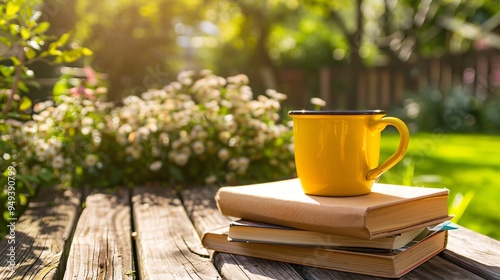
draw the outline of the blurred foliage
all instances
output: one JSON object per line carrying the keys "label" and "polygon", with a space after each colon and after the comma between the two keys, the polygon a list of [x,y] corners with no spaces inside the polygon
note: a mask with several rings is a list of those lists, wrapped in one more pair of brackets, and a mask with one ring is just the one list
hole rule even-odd
{"label": "blurred foliage", "polygon": [[292,132],[286,119],[281,116],[281,104],[286,96],[273,90],[255,96],[245,75],[240,75],[224,78],[215,75],[207,70],[199,74],[189,71],[180,73],[175,81],[160,90],[150,89],[139,96],[129,96],[124,98],[122,107],[102,100],[93,89],[86,95],[78,86],[64,90],[55,102],[47,101],[35,104],[33,119],[24,123],[16,122],[16,126],[7,126],[5,139],[13,149],[13,153],[4,157],[23,157],[18,167],[21,174],[39,175],[42,170],[48,170],[58,182],[79,187],[86,184],[91,184],[101,188],[142,183],[149,181],[161,181],[186,184],[223,183],[250,181],[261,181],[293,174]]}
{"label": "blurred foliage", "polygon": [[72,68],[66,67],[61,69],[62,74],[59,77],[53,88],[53,98],[56,103],[62,103],[61,96],[71,95],[73,97],[83,97],[92,100],[99,100],[104,101],[108,88],[107,75],[95,72],[93,68],[89,66],[86,66],[82,68]]}
{"label": "blurred foliage", "polygon": [[[236,86],[226,78],[228,85],[214,84],[209,87],[219,93],[221,114],[231,115],[237,120],[235,112],[229,113],[228,92],[235,90],[245,97],[250,87],[260,93],[268,88],[279,89],[279,70],[293,68],[304,69],[310,77],[317,78],[320,67],[336,64],[345,65],[351,92],[356,92],[358,81],[354,78],[361,65],[390,64],[406,77],[405,82],[414,81],[413,63],[421,57],[463,52],[475,48],[499,47],[487,35],[495,31],[500,1],[385,1],[371,0],[341,1],[309,0],[305,1],[195,0],[180,1],[162,0],[75,0],[76,18],[66,17],[67,21],[75,21],[74,37],[85,49],[74,43],[69,32],[73,24],[66,24],[67,29],[55,36],[49,36],[51,25],[40,17],[40,12],[61,5],[72,5],[74,1],[60,2],[33,0],[0,0],[0,51],[2,62],[0,66],[0,106],[4,113],[0,119],[1,146],[0,173],[14,165],[18,175],[19,205],[23,205],[37,184],[60,181],[80,185],[103,178],[104,186],[137,182],[147,177],[187,182],[194,178],[201,180],[230,180],[221,176],[238,172],[238,166],[245,166],[247,160],[215,161],[214,154],[195,154],[201,148],[200,144],[188,147],[195,160],[191,168],[180,166],[187,153],[186,148],[175,166],[175,155],[169,155],[173,148],[167,148],[158,154],[160,131],[150,130],[156,122],[166,122],[165,110],[175,116],[190,113],[193,106],[203,112],[217,107],[209,102],[198,103],[199,92],[192,82],[200,76],[176,75],[182,69],[211,69],[223,76],[232,77],[240,73],[248,75],[253,83]],[[498,131],[500,124],[498,95],[472,96],[460,87],[448,92],[430,89],[409,98],[399,112],[414,129],[461,132]],[[78,77],[72,74],[63,74],[55,86],[55,104],[50,101],[38,103],[32,121],[26,113],[33,104],[18,93],[27,92],[36,74],[27,65],[40,59],[58,63],[72,62],[91,53],[90,48],[95,55],[86,62],[107,76],[106,86],[111,87],[106,98],[116,103],[111,105],[103,101],[101,81],[95,84],[91,76]],[[292,172],[292,168],[286,164],[277,169],[261,168],[265,162],[279,165],[290,160],[274,161],[276,150],[286,149],[290,135],[273,128],[284,119],[274,119],[279,108],[271,108],[271,121],[258,119],[264,123],[243,129],[239,139],[224,142],[230,151],[239,150],[232,146],[243,138],[258,141],[259,126],[272,138],[258,153],[252,153],[249,168],[241,180],[255,180]],[[193,122],[165,125],[166,133],[176,132],[169,140],[182,140],[175,149],[189,146],[184,141],[198,130]],[[215,114],[214,119],[202,119],[213,142],[220,144],[223,129],[224,116]],[[228,168],[224,174],[201,174],[201,162],[210,166]],[[189,103],[176,113],[160,106],[181,100]],[[135,113],[147,115],[153,111],[156,115],[137,119]],[[266,104],[264,98],[273,99],[265,96],[255,101]],[[439,159],[442,166],[454,163]],[[286,157],[289,153],[281,152],[277,157]],[[465,202],[470,197],[463,190]],[[477,192],[471,204],[481,195]],[[164,171],[158,176],[157,167]],[[7,201],[3,192],[0,200]],[[120,168],[129,165],[139,168]],[[115,107],[121,101],[124,106]]]}
{"label": "blurred foliage", "polygon": [[[274,88],[279,90],[279,69],[302,68],[312,77],[316,77],[320,68],[326,65],[341,64],[354,71],[361,64],[369,65],[388,64],[398,66],[408,81],[412,81],[412,63],[421,57],[464,52],[475,47],[474,43],[483,38],[476,34],[464,34],[463,26],[469,24],[485,33],[491,32],[489,19],[496,17],[499,1],[380,1],[374,0],[340,1],[309,0],[304,2],[283,0],[271,1],[228,0],[216,1],[211,0],[169,1],[165,0],[141,1],[118,1],[76,0],[78,20],[76,26],[76,33],[81,42],[96,52],[92,64],[98,71],[110,74],[110,98],[116,100],[131,93],[138,94],[148,88],[160,87],[175,79],[175,73],[182,69],[211,69],[223,75],[246,74],[251,78],[253,88]],[[357,85],[355,79],[349,79],[351,86]]]}
{"label": "blurred foliage", "polygon": [[[30,154],[14,143],[13,129],[22,127],[23,123],[31,118],[29,114],[33,105],[31,101],[25,94],[29,91],[29,87],[38,86],[34,80],[35,75],[30,67],[33,63],[41,61],[54,64],[60,64],[74,61],[92,53],[89,49],[80,47],[68,47],[70,40],[70,33],[64,33],[59,36],[47,35],[51,24],[42,18],[41,8],[44,1],[38,0],[18,0],[14,1],[0,1],[0,173],[0,184],[3,188],[0,192],[0,234],[4,235],[7,228],[5,224],[8,218],[18,218],[27,205],[29,198],[35,194],[38,186],[48,183],[53,177],[45,168],[37,173],[25,172],[19,172],[19,169],[29,161]],[[31,139],[25,139],[28,143]]]}
{"label": "blurred foliage", "polygon": [[[50,23],[41,19],[41,8],[44,1],[38,0],[18,0],[14,1],[0,1],[0,64],[0,94],[4,96],[0,101],[1,117],[5,117],[12,109],[16,110],[24,111],[32,105],[24,98],[19,98],[20,92],[26,92],[29,90],[28,85],[34,85],[33,79],[34,73],[28,66],[33,63],[39,61],[43,61],[58,64],[77,61],[81,56],[91,55],[92,53],[89,49],[80,47],[68,48],[70,37],[70,33],[65,33],[58,37],[50,36],[46,34],[50,27]],[[15,108],[13,107],[15,99],[20,100],[20,104]]]}
{"label": "blurred foliage", "polygon": [[[34,185],[40,178],[27,174],[22,175],[17,173],[17,166],[18,162],[23,161],[24,154],[18,150],[11,137],[10,132],[10,128],[15,125],[20,123],[12,120],[7,120],[0,118],[0,185],[2,189],[0,192],[0,235],[3,238],[7,233],[8,229],[6,226],[9,218],[18,218],[24,211],[27,206],[28,198],[34,195],[36,189]],[[12,203],[9,205],[9,200]]]}
{"label": "blurred foliage", "polygon": [[201,10],[205,9],[201,1],[189,1],[151,0],[131,1],[122,0],[116,1],[86,0],[77,2],[77,12],[79,20],[76,24],[75,34],[81,42],[93,50],[95,54],[92,61],[93,67],[99,71],[109,74],[110,92],[110,99],[117,100],[130,94],[139,94],[150,88],[160,88],[175,79],[175,74],[183,67],[182,62],[193,58],[186,56],[178,45],[179,41],[191,39],[193,31],[191,29],[202,21]]}
{"label": "blurred foliage", "polygon": [[[407,153],[404,159],[381,177],[380,182],[398,184],[402,183],[428,187],[447,188],[451,191],[448,202],[450,214],[457,216],[454,221],[468,228],[500,240],[498,229],[500,222],[497,199],[500,195],[500,178],[498,174],[500,163],[500,135],[492,135],[447,133],[437,130],[431,133],[420,132],[412,133]],[[393,153],[399,142],[399,137],[397,133],[383,133],[381,144],[381,161]]]}
{"label": "blurred foliage", "polygon": [[434,88],[429,87],[419,92],[409,94],[403,101],[403,107],[399,108],[394,108],[391,113],[403,119],[412,131],[424,131],[431,132],[437,129],[446,132],[457,132],[461,133],[465,132],[496,133],[500,132],[500,110],[498,110],[500,103],[500,93],[488,95],[484,94],[473,95],[466,87],[456,87],[447,92]]}
{"label": "blurred foliage", "polygon": [[[409,186],[417,186],[438,187],[436,188],[444,187],[453,189],[453,180],[444,176],[427,174],[415,176],[415,165],[414,161],[410,155],[401,161],[398,166],[397,172],[388,172],[384,174],[381,182]],[[467,191],[465,195],[459,192],[452,192],[450,195],[449,212],[454,216],[452,221],[456,223],[460,223],[460,219],[466,210],[474,196],[475,192],[474,190],[472,191]]]}

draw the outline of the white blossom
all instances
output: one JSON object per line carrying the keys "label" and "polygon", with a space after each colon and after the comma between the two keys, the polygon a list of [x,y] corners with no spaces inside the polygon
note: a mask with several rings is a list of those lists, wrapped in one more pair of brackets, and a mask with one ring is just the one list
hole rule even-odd
{"label": "white blossom", "polygon": [[195,141],[192,145],[193,150],[195,154],[199,155],[203,153],[205,151],[205,147],[203,143],[200,141]]}
{"label": "white blossom", "polygon": [[82,125],[87,126],[91,126],[94,122],[94,120],[93,119],[89,117],[85,117],[82,121]]}
{"label": "white blossom", "polygon": [[242,157],[238,159],[238,167],[237,167],[239,175],[240,174],[244,174],[246,171],[249,165],[250,161],[249,159],[245,157]]}
{"label": "white blossom", "polygon": [[245,85],[249,83],[249,81],[248,76],[247,76],[243,74],[238,74],[238,75],[230,77],[227,78],[228,83],[237,84]]}
{"label": "white blossom", "polygon": [[55,156],[52,160],[52,167],[55,169],[59,169],[63,167],[64,165],[64,158],[60,155]]}
{"label": "white blossom", "polygon": [[227,131],[221,131],[219,135],[219,138],[221,142],[226,143],[228,142],[231,137],[231,134]]}
{"label": "white blossom", "polygon": [[225,161],[229,159],[230,155],[229,151],[227,149],[223,148],[218,151],[218,158],[222,161],[224,162]]}
{"label": "white blossom", "polygon": [[81,128],[81,133],[84,135],[88,135],[92,129],[92,128],[88,126],[85,126]]}
{"label": "white blossom", "polygon": [[61,175],[61,181],[64,182],[68,182],[68,183],[72,181],[72,174],[68,173],[65,173]]}
{"label": "white blossom", "polygon": [[182,166],[186,165],[189,159],[189,156],[187,154],[183,153],[176,153],[174,159],[174,161],[177,165]]}
{"label": "white blossom", "polygon": [[84,162],[87,167],[94,167],[98,161],[98,157],[96,155],[92,154],[88,154],[85,158]]}
{"label": "white blossom", "polygon": [[322,99],[317,97],[314,97],[310,99],[311,104],[317,106],[322,107],[326,106],[326,102]]}
{"label": "white blossom", "polygon": [[137,159],[140,158],[141,154],[141,147],[137,145],[130,145],[132,146],[127,146],[125,149],[126,154],[130,155],[133,159]]}
{"label": "white blossom", "polygon": [[160,170],[162,166],[162,162],[160,161],[156,161],[152,163],[151,163],[149,167],[150,170],[156,172]]}
{"label": "white blossom", "polygon": [[239,165],[239,160],[236,158],[231,158],[228,163],[228,167],[230,170],[234,170],[238,169]]}
{"label": "white blossom", "polygon": [[161,133],[160,134],[158,138],[160,143],[164,146],[168,146],[170,141],[169,136],[167,133],[163,132]]}
{"label": "white blossom", "polygon": [[217,181],[217,177],[214,175],[210,175],[212,176],[207,176],[209,177],[205,178],[205,182],[206,184],[211,185],[215,184]]}

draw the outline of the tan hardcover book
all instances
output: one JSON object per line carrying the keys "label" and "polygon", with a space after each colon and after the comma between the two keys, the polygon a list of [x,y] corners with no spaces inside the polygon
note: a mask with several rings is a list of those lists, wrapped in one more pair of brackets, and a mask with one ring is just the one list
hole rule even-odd
{"label": "tan hardcover book", "polygon": [[366,195],[347,197],[326,197],[303,194],[299,179],[291,179],[273,182],[232,187],[221,187],[215,197],[219,210],[223,215],[306,230],[367,239],[386,237],[440,223],[452,219],[448,214],[447,202],[449,191],[445,189],[403,186],[384,184],[374,184],[372,192]]}
{"label": "tan hardcover book", "polygon": [[220,252],[242,255],[322,268],[369,275],[381,277],[396,278],[400,277],[414,269],[446,248],[447,236],[447,231],[434,232],[426,230],[405,246],[399,249],[382,252],[367,252],[335,249],[320,247],[279,245],[263,243],[228,242],[228,226],[207,232],[202,237],[202,244],[205,248]]}
{"label": "tan hardcover book", "polygon": [[229,223],[228,240],[234,242],[264,243],[302,246],[320,246],[344,248],[356,248],[395,249],[403,247],[425,230],[425,228],[420,228],[402,233],[394,236],[384,237],[370,240],[346,236],[336,235],[326,233],[302,230],[283,226],[245,220],[239,220]]}

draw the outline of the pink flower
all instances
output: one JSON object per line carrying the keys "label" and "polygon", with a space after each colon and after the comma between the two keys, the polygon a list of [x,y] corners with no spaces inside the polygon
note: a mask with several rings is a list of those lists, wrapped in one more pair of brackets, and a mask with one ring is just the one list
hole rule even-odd
{"label": "pink flower", "polygon": [[97,85],[97,81],[98,82],[96,73],[93,68],[87,65],[83,68],[87,82],[92,86],[93,86]]}
{"label": "pink flower", "polygon": [[68,91],[71,95],[72,93],[72,97],[84,97],[91,100],[95,100],[96,98],[94,95],[94,90],[85,87],[85,85],[83,81],[80,85],[69,89]]}

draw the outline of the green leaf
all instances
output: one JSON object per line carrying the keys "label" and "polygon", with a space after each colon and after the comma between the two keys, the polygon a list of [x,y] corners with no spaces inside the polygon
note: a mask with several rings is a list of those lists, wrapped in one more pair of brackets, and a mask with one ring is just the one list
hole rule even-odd
{"label": "green leaf", "polygon": [[60,56],[64,53],[63,52],[57,49],[52,49],[48,51],[49,55],[54,56]]}
{"label": "green leaf", "polygon": [[19,107],[19,110],[24,111],[30,109],[32,105],[32,101],[27,97],[22,97],[21,103]]}
{"label": "green leaf", "polygon": [[63,62],[63,60],[61,56],[60,56],[56,57],[56,59],[52,62],[55,64],[59,64]]}
{"label": "green leaf", "polygon": [[9,172],[9,168],[6,168],[4,172],[3,171],[3,176],[6,177],[8,177]]}
{"label": "green leaf", "polygon": [[82,54],[80,50],[78,49],[72,49],[74,50],[64,51],[63,53],[63,57],[64,61],[69,63],[78,60],[81,56]]}
{"label": "green leaf", "polygon": [[48,170],[47,169],[43,169],[40,175],[41,179],[45,181],[46,182],[50,182],[48,181],[52,180],[53,176],[52,172],[51,172]]}
{"label": "green leaf", "polygon": [[12,66],[0,65],[0,74],[5,77],[9,77],[13,75],[15,70],[15,67]]}
{"label": "green leaf", "polygon": [[109,178],[110,178],[110,182],[111,184],[115,184],[121,180],[124,176],[124,172],[123,169],[112,169]]}
{"label": "green leaf", "polygon": [[6,7],[6,16],[9,18],[11,18],[15,16],[20,9],[20,7],[17,3],[13,1],[8,1]]}
{"label": "green leaf", "polygon": [[19,32],[20,28],[20,26],[16,24],[10,24],[9,27],[10,33],[12,36],[16,36]]}
{"label": "green leaf", "polygon": [[7,211],[7,210],[3,212],[3,216],[4,220],[9,220],[7,219],[11,218],[9,211]]}
{"label": "green leaf", "polygon": [[[41,87],[40,83],[34,80],[30,79],[29,79],[25,81],[26,85],[27,85],[31,88],[40,89]],[[33,76],[30,76],[30,78],[33,78]]]}
{"label": "green leaf", "polygon": [[464,195],[461,193],[457,193],[454,198],[451,205],[450,206],[449,212],[453,214],[455,216],[452,220],[453,222],[458,223],[461,217],[462,217],[470,203],[475,195],[476,190],[470,190]]}
{"label": "green leaf", "polygon": [[27,59],[30,60],[36,57],[37,54],[35,50],[31,48],[27,47],[25,53]]}
{"label": "green leaf", "polygon": [[84,56],[89,56],[93,55],[92,49],[91,51],[89,48],[83,48],[82,47],[81,52]]}
{"label": "green leaf", "polygon": [[66,45],[68,41],[70,36],[69,35],[68,33],[63,33],[65,34],[62,34],[60,38],[55,42],[52,44],[55,44],[56,47],[61,47]]}
{"label": "green leaf", "polygon": [[31,35],[30,31],[23,27],[22,27],[20,31],[21,36],[23,40],[28,40],[31,36]]}
{"label": "green leaf", "polygon": [[78,176],[82,176],[84,171],[82,167],[83,166],[77,166],[75,169],[76,173]]}
{"label": "green leaf", "polygon": [[10,58],[12,61],[15,67],[16,66],[20,66],[21,64],[20,60],[15,57],[10,57]]}
{"label": "green leaf", "polygon": [[33,31],[35,35],[36,34],[41,34],[46,32],[50,26],[50,23],[48,22],[42,22],[36,26]]}
{"label": "green leaf", "polygon": [[60,96],[65,94],[68,88],[66,79],[60,79],[54,84],[52,92],[54,100],[57,103],[61,102],[60,101]]}
{"label": "green leaf", "polygon": [[170,165],[169,167],[168,165],[168,170],[171,176],[178,181],[181,182],[184,180],[184,177],[182,173],[181,169],[175,166]]}
{"label": "green leaf", "polygon": [[17,175],[19,179],[25,181],[28,186],[32,184],[30,183],[37,183],[37,185],[40,181],[38,177],[34,175],[23,175],[19,174]]}
{"label": "green leaf", "polygon": [[17,179],[18,179],[20,183],[24,184],[25,187],[29,189],[30,187],[31,185],[32,187],[33,182],[32,182],[27,178],[24,176],[18,176]]}
{"label": "green leaf", "polygon": [[19,89],[24,92],[28,92],[29,90],[28,86],[22,81],[19,81],[18,86]]}
{"label": "green leaf", "polygon": [[[12,43],[11,42],[8,38],[2,37],[0,37],[0,43],[3,43],[6,47],[10,47]],[[1,22],[0,24],[1,26]]]}
{"label": "green leaf", "polygon": [[24,206],[25,205],[28,203],[28,199],[26,195],[25,194],[19,193],[18,195],[20,202],[20,204]]}

